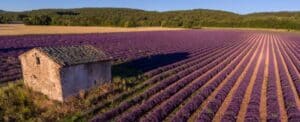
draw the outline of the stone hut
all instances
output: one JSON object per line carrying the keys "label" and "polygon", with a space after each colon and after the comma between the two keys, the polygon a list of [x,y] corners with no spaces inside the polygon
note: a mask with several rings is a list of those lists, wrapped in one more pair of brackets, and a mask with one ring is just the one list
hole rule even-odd
{"label": "stone hut", "polygon": [[76,95],[82,90],[87,90],[95,86],[98,86],[106,82],[111,82],[111,58],[101,51],[91,46],[70,46],[68,47],[42,47],[34,48],[30,50],[19,56],[21,64],[25,86],[30,88],[35,91],[40,92],[46,95],[51,99],[61,101],[63,101],[70,96]]}

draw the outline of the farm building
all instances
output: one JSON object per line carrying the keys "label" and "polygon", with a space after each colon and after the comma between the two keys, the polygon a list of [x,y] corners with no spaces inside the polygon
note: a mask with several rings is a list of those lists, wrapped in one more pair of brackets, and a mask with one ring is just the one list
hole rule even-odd
{"label": "farm building", "polygon": [[70,96],[76,95],[82,90],[87,90],[95,86],[111,81],[111,58],[101,51],[91,46],[70,46],[68,47],[42,47],[34,48],[30,50],[19,56],[21,63],[23,75],[25,86],[35,91],[40,92],[48,96],[49,98],[54,100],[63,101]]}

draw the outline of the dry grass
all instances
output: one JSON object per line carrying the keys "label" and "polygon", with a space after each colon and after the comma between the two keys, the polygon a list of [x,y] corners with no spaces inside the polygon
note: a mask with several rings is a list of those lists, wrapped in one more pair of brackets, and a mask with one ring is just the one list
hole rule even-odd
{"label": "dry grass", "polygon": [[0,24],[0,35],[19,35],[38,34],[70,34],[89,33],[100,33],[119,32],[127,32],[146,31],[155,31],[174,30],[182,30],[182,28],[173,28],[153,27],[140,27],[132,28],[112,27],[96,27],[76,26],[29,26],[21,24]]}

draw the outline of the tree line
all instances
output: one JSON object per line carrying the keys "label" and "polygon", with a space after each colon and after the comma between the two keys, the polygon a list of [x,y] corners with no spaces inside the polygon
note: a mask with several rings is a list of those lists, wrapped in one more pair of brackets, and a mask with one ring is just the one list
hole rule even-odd
{"label": "tree line", "polygon": [[300,29],[300,12],[285,12],[263,13],[257,13],[244,15],[240,15],[235,13],[223,11],[214,10],[198,9],[192,10],[170,11],[162,12],[150,11],[146,11],[134,9],[120,8],[83,8],[79,9],[48,9],[36,10],[21,12],[0,12],[0,23],[7,23],[22,22],[28,25],[53,25],[76,26],[101,26],[124,27],[156,26],[169,27],[199,28],[204,27],[238,27],[261,28],[290,29]]}

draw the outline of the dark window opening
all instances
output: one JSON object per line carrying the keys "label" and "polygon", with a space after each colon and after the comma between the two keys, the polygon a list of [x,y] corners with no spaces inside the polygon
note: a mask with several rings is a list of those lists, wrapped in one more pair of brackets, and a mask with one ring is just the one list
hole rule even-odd
{"label": "dark window opening", "polygon": [[36,75],[32,75],[32,79],[33,77],[36,81],[37,77]]}
{"label": "dark window opening", "polygon": [[40,62],[40,58],[38,57],[36,57],[36,64],[38,64],[39,66]]}

